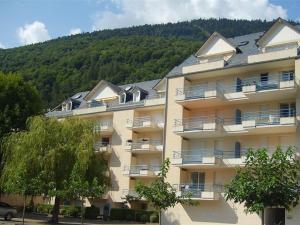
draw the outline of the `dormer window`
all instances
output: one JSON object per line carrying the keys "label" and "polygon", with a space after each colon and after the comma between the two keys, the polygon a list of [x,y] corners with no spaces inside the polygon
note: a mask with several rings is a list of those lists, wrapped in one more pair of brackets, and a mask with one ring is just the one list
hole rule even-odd
{"label": "dormer window", "polygon": [[119,102],[120,104],[124,104],[126,101],[126,93],[121,93],[123,94],[120,94],[119,98]]}
{"label": "dormer window", "polygon": [[135,91],[133,94],[133,101],[136,102],[140,101],[141,92],[139,91]]}

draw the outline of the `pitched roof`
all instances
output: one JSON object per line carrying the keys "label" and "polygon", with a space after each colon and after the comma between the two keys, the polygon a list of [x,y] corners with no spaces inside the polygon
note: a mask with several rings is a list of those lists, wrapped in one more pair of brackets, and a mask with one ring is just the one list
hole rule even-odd
{"label": "pitched roof", "polygon": [[283,19],[279,17],[267,31],[257,40],[257,45],[261,45],[261,44],[269,34],[271,34],[276,27],[277,26],[280,24],[285,24],[283,25],[287,26],[293,30],[300,34],[299,27],[291,25],[290,23]]}
{"label": "pitched roof", "polygon": [[205,42],[195,54],[196,56],[200,56],[200,54],[204,49],[208,47],[210,42],[213,41],[214,38],[219,38],[225,41],[229,46],[233,48],[234,52],[236,47],[235,45],[234,47],[234,44],[226,39],[226,38],[219,33],[218,32],[214,32]]}

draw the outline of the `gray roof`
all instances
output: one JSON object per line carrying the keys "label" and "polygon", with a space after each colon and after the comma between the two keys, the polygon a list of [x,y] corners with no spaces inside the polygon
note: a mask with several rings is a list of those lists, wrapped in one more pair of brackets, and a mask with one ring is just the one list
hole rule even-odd
{"label": "gray roof", "polygon": [[[263,32],[257,32],[259,33],[254,33],[246,35],[238,36],[231,38],[226,39],[229,41],[229,42],[240,50],[241,50],[241,53],[238,53],[228,60],[224,68],[232,66],[247,64],[247,56],[259,53],[258,47],[256,45],[256,41],[265,33]],[[182,68],[186,66],[193,65],[194,65],[198,63],[197,58],[194,54],[189,57],[182,63],[178,66],[174,67],[167,75],[167,77],[170,77],[178,75],[182,75]]]}
{"label": "gray roof", "polygon": [[[157,80],[153,80],[141,82],[129,84],[122,85],[118,86],[114,85],[112,86],[116,87],[121,90],[125,90],[128,88],[137,87],[144,90],[148,93],[149,96],[152,96],[156,94],[156,91],[152,88],[162,79],[155,79]],[[70,98],[73,98],[77,96],[78,95],[82,94],[82,98],[78,99],[79,100],[81,101],[79,108],[83,108],[87,107],[87,103],[85,99],[84,98],[89,92],[90,91],[86,91],[84,92],[80,92],[75,94]],[[111,83],[107,82],[108,83],[111,85],[112,85]]]}
{"label": "gray roof", "polygon": [[121,88],[126,90],[127,88],[132,87],[137,87],[146,91],[147,93],[148,91],[149,96],[157,94],[156,93],[156,91],[152,88],[162,79],[155,79],[157,80],[153,80],[141,82],[129,84],[127,84],[119,86]]}

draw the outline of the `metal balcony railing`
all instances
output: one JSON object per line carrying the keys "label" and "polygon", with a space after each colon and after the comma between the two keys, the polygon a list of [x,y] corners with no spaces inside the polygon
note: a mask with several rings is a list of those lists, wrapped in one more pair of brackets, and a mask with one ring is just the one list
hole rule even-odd
{"label": "metal balcony railing", "polygon": [[[139,141],[128,143],[126,144],[129,145],[130,145],[132,150],[150,150],[155,149],[156,146],[162,145],[162,141],[160,140],[148,140],[146,141]],[[145,145],[149,145],[149,149],[145,148]]]}
{"label": "metal balcony railing", "polygon": [[183,183],[179,184],[172,185],[176,190],[181,191],[182,194],[186,195],[191,194],[193,198],[201,198],[202,196],[202,192],[209,192],[222,193],[224,188],[223,189],[223,185],[217,184],[198,183]]}
{"label": "metal balcony railing", "polygon": [[[208,97],[210,98],[212,97],[216,97],[223,92],[220,85],[218,84],[214,85],[216,86],[210,87],[209,87],[201,85],[194,85],[190,87],[182,88],[177,88],[176,91],[176,96],[179,96],[184,95],[185,100],[192,99],[204,99]],[[206,94],[206,92],[211,92],[210,94]]]}
{"label": "metal balcony railing", "polygon": [[104,130],[106,130],[106,128],[112,128],[113,123],[111,122],[113,121],[99,121],[95,123],[94,128],[95,132],[100,132]]}
{"label": "metal balcony railing", "polygon": [[123,189],[122,194],[124,196],[129,196],[137,198],[139,197],[138,193],[133,189]]}
{"label": "metal balcony railing", "polygon": [[[228,85],[220,85],[220,88],[223,89],[224,93],[229,93],[249,91],[249,90],[257,92],[266,90],[281,89],[289,88],[294,87],[296,83],[295,82],[294,75],[291,71],[291,73],[278,74],[274,74],[270,75],[265,79],[267,80],[261,80],[261,76],[253,76],[242,79],[240,84]],[[254,89],[250,89],[248,88],[254,85]],[[284,82],[288,82],[288,84],[284,84]]]}
{"label": "metal balcony railing", "polygon": [[181,158],[182,160],[182,164],[195,164],[199,163],[199,164],[203,163],[203,157],[212,157],[214,156],[214,152],[209,149],[200,149],[202,150],[184,151],[173,151],[173,159],[177,159]]}
{"label": "metal balcony railing", "polygon": [[181,119],[175,119],[174,122],[174,127],[177,127],[182,126],[184,131],[191,130],[205,130],[205,128],[204,124],[210,123],[214,123],[219,124],[222,120],[222,119],[218,117],[200,116],[198,117],[192,117]]}
{"label": "metal balcony railing", "polygon": [[[238,117],[232,118],[224,118],[222,122],[223,122],[224,125],[243,124],[243,122],[248,121],[255,121],[255,126],[275,125],[279,125],[282,124],[281,119],[284,118],[295,118],[296,116],[296,110],[293,108],[288,108],[290,109],[273,110],[254,112],[241,112],[242,115]],[[288,120],[283,123],[285,124],[289,124],[289,123],[293,124],[297,121],[295,120],[288,121]]]}
{"label": "metal balcony railing", "polygon": [[124,171],[129,171],[129,174],[132,175],[138,175],[142,172],[140,171],[149,171],[153,173],[154,172],[159,171],[160,167],[161,166],[145,165],[132,165],[130,166],[126,166],[124,167]]}

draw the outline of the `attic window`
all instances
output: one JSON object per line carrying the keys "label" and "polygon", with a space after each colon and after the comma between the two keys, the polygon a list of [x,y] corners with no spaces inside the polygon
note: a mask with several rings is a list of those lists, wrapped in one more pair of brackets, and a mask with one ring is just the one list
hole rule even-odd
{"label": "attic window", "polygon": [[74,96],[73,99],[78,99],[83,96],[82,95],[82,94],[78,94]]}
{"label": "attic window", "polygon": [[248,42],[250,41],[243,41],[238,44],[239,48],[240,46],[244,46],[250,43]]}
{"label": "attic window", "polygon": [[126,101],[126,93],[122,93],[121,95],[120,93],[119,99],[119,103],[125,103]]}

